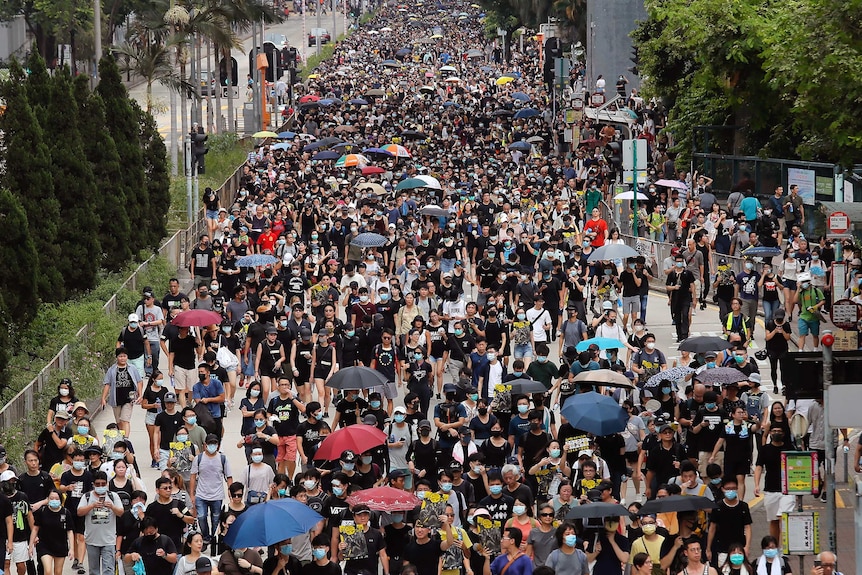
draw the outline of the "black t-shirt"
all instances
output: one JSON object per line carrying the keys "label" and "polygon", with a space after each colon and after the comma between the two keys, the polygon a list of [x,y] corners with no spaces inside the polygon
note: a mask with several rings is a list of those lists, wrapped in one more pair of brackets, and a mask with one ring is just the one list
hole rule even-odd
{"label": "black t-shirt", "polygon": [[196,369],[197,349],[197,343],[194,337],[188,335],[183,338],[178,335],[171,338],[169,342],[169,351],[174,354],[174,366],[189,370]]}
{"label": "black t-shirt", "polygon": [[625,269],[620,275],[620,280],[623,285],[623,297],[631,297],[639,295],[639,287],[635,281],[635,275],[642,281],[646,281],[642,271],[637,270],[633,272],[629,269]]}
{"label": "black t-shirt", "polygon": [[744,527],[753,523],[747,502],[738,501],[734,506],[730,506],[722,499],[710,514],[710,522],[716,525],[716,531],[712,546],[713,553],[727,553],[729,544],[736,542],[746,544]]}
{"label": "black t-shirt", "polygon": [[686,459],[685,451],[681,444],[674,442],[670,449],[666,449],[659,443],[649,451],[647,463],[647,469],[655,474],[657,480],[657,484],[667,483],[670,478],[678,476],[679,472],[674,465],[675,462],[681,462]]}
{"label": "black t-shirt", "polygon": [[[345,566],[345,574],[358,573],[364,571],[371,573],[377,573],[379,568],[380,563],[379,552],[387,547],[381,531],[366,526],[365,537],[368,556],[363,559],[354,559],[346,561]],[[435,561],[435,573],[437,563]]]}
{"label": "black t-shirt", "polygon": [[300,573],[304,573],[302,565],[299,559],[295,556],[290,554],[284,568],[282,571],[275,571],[276,567],[278,563],[279,557],[275,555],[268,557],[264,562],[262,567],[264,575],[294,575]]}
{"label": "black t-shirt", "polygon": [[61,507],[58,511],[51,511],[47,505],[34,512],[34,521],[39,530],[39,547],[49,554],[56,557],[65,555],[68,551],[68,544],[67,531],[74,529],[72,515],[69,510]]}
{"label": "black t-shirt", "polygon": [[31,530],[27,515],[32,512],[29,500],[24,492],[18,490],[8,500],[12,508],[13,542],[29,541]]}
{"label": "black t-shirt", "polygon": [[477,506],[488,510],[491,520],[497,524],[502,528],[505,523],[512,515],[512,508],[514,504],[514,498],[506,494],[504,486],[504,492],[499,498],[495,498],[490,495],[480,500]]}
{"label": "black t-shirt", "polygon": [[368,408],[368,404],[363,398],[358,398],[353,402],[342,399],[336,406],[336,411],[340,414],[339,421],[339,426],[346,427],[358,423],[358,414],[363,412]]}
{"label": "black t-shirt", "polygon": [[[778,333],[766,342],[766,348],[769,354],[773,357],[779,357],[789,351],[788,340],[783,337],[782,333]],[[771,320],[767,323],[765,328],[767,332],[774,331],[778,326],[774,320]],[[792,333],[789,322],[784,321],[781,326],[781,331],[788,334]]]}
{"label": "black t-shirt", "polygon": [[325,437],[324,432],[330,431],[330,426],[324,421],[320,420],[316,420],[312,424],[309,419],[299,424],[296,435],[301,438],[303,451],[308,459],[312,460],[322,440]]}
{"label": "black t-shirt", "polygon": [[145,339],[145,335],[143,330],[139,328],[132,330],[127,327],[120,332],[117,341],[123,345],[127,351],[129,359],[137,359],[144,355],[145,351],[144,341]]}
{"label": "black t-shirt", "polygon": [[299,423],[299,410],[294,403],[297,398],[283,399],[279,396],[271,398],[266,411],[271,415],[277,416],[278,420],[274,426],[279,436],[296,436]]}
{"label": "black t-shirt", "polygon": [[719,407],[716,411],[712,412],[704,408],[699,410],[695,416],[693,422],[693,427],[697,426],[702,422],[707,424],[698,431],[698,448],[700,452],[711,452],[722,435],[722,426],[724,414],[723,410]]}
{"label": "black t-shirt", "polygon": [[20,488],[27,496],[30,502],[38,502],[47,498],[52,489],[54,489],[54,484],[50,474],[44,471],[40,471],[37,475],[33,476],[26,472],[22,473],[18,478]]}
{"label": "black t-shirt", "polygon": [[[159,400],[163,410],[164,404],[164,397],[170,390],[165,386],[160,386],[157,392],[153,387],[148,385],[145,389],[143,395],[143,401],[148,404],[155,404]],[[147,410],[149,412],[147,413],[158,414],[161,409],[155,407]]]}
{"label": "black t-shirt", "polygon": [[519,446],[524,449],[523,459],[525,468],[528,469],[540,461],[545,453],[545,449],[550,442],[550,436],[543,432],[537,435],[531,432],[529,432],[521,436]]}
{"label": "black t-shirt", "polygon": [[781,492],[781,452],[786,451],[791,451],[792,447],[786,441],[779,447],[772,443],[765,445],[759,447],[756,465],[763,468],[765,472],[764,487],[764,492]]}
{"label": "black t-shirt", "polygon": [[70,469],[61,475],[60,484],[63,486],[73,486],[72,490],[67,492],[64,502],[64,507],[70,510],[73,515],[77,516],[77,506],[84,494],[92,490],[93,486],[92,474],[89,470],[85,469],[81,475],[74,475]]}
{"label": "black t-shirt", "polygon": [[146,515],[153,517],[159,527],[159,532],[172,540],[175,546],[182,541],[183,532],[186,525],[182,519],[173,514],[172,510],[175,508],[186,514],[187,510],[182,502],[172,499],[169,503],[163,504],[157,500],[150,503],[146,509]]}
{"label": "black t-shirt", "polygon": [[164,549],[165,555],[177,553],[177,547],[175,541],[170,537],[164,534],[160,534],[154,537],[144,536],[139,537],[132,542],[128,551],[130,553],[138,553],[141,557],[147,575],[172,575],[175,566],[164,558],[156,555],[157,550]]}
{"label": "black t-shirt", "polygon": [[439,559],[442,555],[441,542],[438,538],[433,537],[423,544],[419,543],[414,539],[408,543],[403,552],[401,558],[416,566],[417,570],[417,575],[436,575],[438,572],[438,565]]}
{"label": "black t-shirt", "polygon": [[74,435],[69,423],[63,429],[55,430],[55,432],[51,432],[44,428],[38,437],[37,441],[40,445],[44,445],[44,449],[42,459],[42,466],[49,469],[53,465],[62,461],[64,457],[64,448],[58,448],[54,440],[53,433],[55,433],[62,439],[68,440]]}
{"label": "black t-shirt", "polygon": [[608,469],[613,472],[624,473],[626,468],[626,462],[624,453],[625,445],[625,440],[619,433],[610,435],[597,437],[596,442],[602,457],[608,465]]}
{"label": "black t-shirt", "polygon": [[165,411],[158,414],[155,420],[155,424],[160,430],[160,441],[159,448],[163,450],[170,450],[170,444],[174,439],[177,432],[184,424],[182,415],[178,409],[175,413],[171,414]]}

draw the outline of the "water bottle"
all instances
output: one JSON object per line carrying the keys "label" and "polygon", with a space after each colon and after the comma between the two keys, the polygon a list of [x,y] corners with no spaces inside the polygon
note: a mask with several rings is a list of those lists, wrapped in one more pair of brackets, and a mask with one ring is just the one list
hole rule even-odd
{"label": "water bottle", "polygon": [[155,402],[156,406],[156,412],[157,414],[162,412],[162,403],[160,398],[157,398]]}

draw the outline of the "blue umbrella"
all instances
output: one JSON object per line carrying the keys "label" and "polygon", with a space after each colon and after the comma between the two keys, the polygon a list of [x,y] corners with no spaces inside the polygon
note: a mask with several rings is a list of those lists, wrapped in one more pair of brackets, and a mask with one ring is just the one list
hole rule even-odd
{"label": "blue umbrella", "polygon": [[519,79],[522,77],[522,73],[518,71],[510,71],[512,72],[507,72],[501,75],[506,76],[507,76]]}
{"label": "blue umbrella", "polygon": [[522,101],[527,101],[531,100],[531,98],[528,94],[521,92],[515,92],[511,94],[511,98]]}
{"label": "blue umbrella", "polygon": [[628,414],[612,397],[593,392],[584,392],[569,398],[561,410],[561,415],[575,428],[600,436],[609,435],[623,431],[626,427],[628,419]]}
{"label": "blue umbrella", "polygon": [[323,517],[306,505],[294,499],[287,498],[258,504],[248,507],[245,512],[239,515],[230,527],[223,542],[232,549],[255,547],[264,547],[278,543],[286,539],[309,532]]}
{"label": "blue umbrella", "polygon": [[774,247],[757,246],[753,246],[744,250],[742,253],[743,256],[758,257],[770,257],[782,254],[780,248]]}
{"label": "blue umbrella", "polygon": [[303,148],[303,152],[310,152],[318,149],[327,147],[330,145],[322,140],[319,140],[306,145]]}
{"label": "blue umbrella", "polygon": [[318,104],[322,106],[330,106],[334,104],[336,102],[332,99],[322,99],[317,101]]}
{"label": "blue umbrella", "polygon": [[384,246],[387,242],[387,238],[379,234],[371,232],[365,232],[357,235],[350,243],[350,245],[364,248],[369,247],[379,247]]}
{"label": "blue umbrella", "polygon": [[524,152],[528,152],[532,150],[532,145],[525,141],[520,141],[509,145],[508,149],[512,150],[516,150]]}
{"label": "blue umbrella", "polygon": [[278,138],[281,139],[292,139],[296,137],[296,133],[289,131],[286,131],[278,133]]}
{"label": "blue umbrella", "polygon": [[252,255],[242,256],[236,260],[236,265],[239,267],[253,267],[269,265],[277,262],[279,258],[266,254],[250,254]]}
{"label": "blue umbrella", "polygon": [[348,101],[348,104],[355,105],[367,105],[368,101],[364,99],[360,98],[355,98]]}
{"label": "blue umbrella", "polygon": [[541,115],[541,112],[533,108],[525,108],[521,110],[514,114],[514,119],[522,119],[535,117]]}
{"label": "blue umbrella", "polygon": [[460,107],[460,105],[454,102],[450,101],[447,101],[443,103],[444,108],[445,107],[452,107],[450,106]]}
{"label": "blue umbrella", "polygon": [[595,337],[590,339],[584,340],[577,344],[576,349],[579,352],[586,351],[592,343],[598,346],[600,350],[611,349],[620,349],[625,347],[625,344],[619,340],[614,338],[599,337]]}
{"label": "blue umbrella", "polygon": [[282,142],[283,143],[278,143],[272,146],[271,147],[272,150],[285,150],[290,149],[291,145],[290,143]]}
{"label": "blue umbrella", "polygon": [[387,150],[374,147],[370,147],[372,148],[367,148],[363,150],[363,154],[369,155],[373,155],[375,154],[390,157],[394,155]]}
{"label": "blue umbrella", "polygon": [[310,158],[314,161],[329,160],[335,160],[341,157],[338,152],[332,151],[327,150],[328,151],[319,152]]}

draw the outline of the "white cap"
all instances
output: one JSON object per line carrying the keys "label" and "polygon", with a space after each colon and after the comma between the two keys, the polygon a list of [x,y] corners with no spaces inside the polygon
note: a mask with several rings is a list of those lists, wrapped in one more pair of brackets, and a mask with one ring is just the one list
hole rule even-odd
{"label": "white cap", "polygon": [[613,309],[613,305],[611,301],[604,301],[602,305],[602,309],[605,310],[611,310]]}
{"label": "white cap", "polygon": [[580,457],[586,455],[586,456],[591,457],[592,457],[593,453],[593,451],[589,449],[584,449],[580,451],[579,450],[578,457]]}
{"label": "white cap", "polygon": [[139,322],[139,318],[137,314],[133,313],[128,315],[128,322]]}
{"label": "white cap", "polygon": [[8,470],[0,474],[0,482],[6,481],[17,478],[15,472],[11,470]]}
{"label": "white cap", "polygon": [[802,282],[811,281],[811,274],[808,272],[802,272],[797,275],[797,281],[801,283]]}

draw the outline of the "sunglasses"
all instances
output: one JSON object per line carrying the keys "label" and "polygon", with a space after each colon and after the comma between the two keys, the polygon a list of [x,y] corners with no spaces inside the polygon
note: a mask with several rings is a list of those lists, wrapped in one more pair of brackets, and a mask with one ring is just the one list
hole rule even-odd
{"label": "sunglasses", "polygon": [[554,513],[540,513],[539,515],[542,517],[554,517]]}

